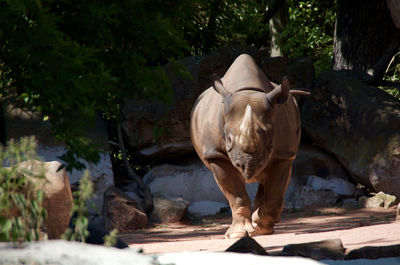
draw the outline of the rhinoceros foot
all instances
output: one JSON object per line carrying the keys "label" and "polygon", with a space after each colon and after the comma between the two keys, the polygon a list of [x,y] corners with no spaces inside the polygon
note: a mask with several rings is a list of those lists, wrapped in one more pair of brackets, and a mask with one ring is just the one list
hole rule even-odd
{"label": "rhinoceros foot", "polygon": [[268,235],[273,233],[274,231],[274,223],[269,216],[264,216],[260,217],[259,210],[259,208],[257,208],[252,215],[252,225],[255,230],[257,234],[262,235]]}
{"label": "rhinoceros foot", "polygon": [[234,220],[230,227],[225,234],[225,238],[229,239],[230,238],[241,238],[246,236],[250,236],[251,237],[256,235],[256,232],[252,225],[250,220],[246,218],[246,219],[241,220],[237,221]]}

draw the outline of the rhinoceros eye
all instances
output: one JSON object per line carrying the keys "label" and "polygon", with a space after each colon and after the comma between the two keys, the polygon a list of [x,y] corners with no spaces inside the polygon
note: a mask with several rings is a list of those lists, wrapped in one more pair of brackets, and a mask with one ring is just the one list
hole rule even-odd
{"label": "rhinoceros eye", "polygon": [[233,137],[231,133],[229,133],[226,138],[226,149],[228,152],[231,151],[231,150],[233,146]]}

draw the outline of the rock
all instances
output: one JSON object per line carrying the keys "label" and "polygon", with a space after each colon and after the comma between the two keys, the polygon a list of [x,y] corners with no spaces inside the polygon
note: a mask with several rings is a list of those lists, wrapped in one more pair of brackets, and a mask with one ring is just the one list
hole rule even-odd
{"label": "rock", "polygon": [[116,229],[121,232],[144,228],[148,223],[148,218],[138,202],[128,196],[122,191],[115,187],[109,187],[104,194],[103,212],[103,216],[105,220],[106,229],[109,231]]}
{"label": "rock", "polygon": [[358,204],[359,208],[378,208],[383,207],[384,203],[383,201],[369,200],[370,197],[364,196],[363,196],[358,199]]}
{"label": "rock", "polygon": [[143,178],[144,182],[148,185],[153,193],[159,193],[165,196],[172,196],[181,197],[190,203],[194,203],[196,201],[207,200],[221,202],[227,202],[216,183],[212,174],[198,158],[196,161],[190,162],[185,166],[168,165],[168,164],[157,166],[147,173]]}
{"label": "rock", "polygon": [[297,209],[306,207],[311,206],[318,206],[322,207],[327,206],[332,206],[336,203],[338,199],[338,195],[334,191],[324,190],[314,190],[308,186],[304,186],[297,192],[293,193],[291,198],[285,202],[285,208],[290,208]]}
{"label": "rock", "polygon": [[229,205],[224,203],[211,201],[198,201],[188,206],[188,213],[197,216],[201,216],[214,215],[221,212],[221,209],[228,208],[229,208]]}
{"label": "rock", "polygon": [[[192,204],[197,201],[213,201],[227,204],[227,200],[220,190],[210,170],[197,158],[191,161],[190,161],[184,166],[180,166],[165,164],[155,167],[144,176],[143,180],[150,188],[153,193],[159,193],[165,196],[181,197],[185,200]],[[257,191],[258,183],[253,183],[246,186],[250,198],[254,199]]]}
{"label": "rock", "polygon": [[376,259],[392,257],[399,257],[400,255],[400,245],[394,245],[390,246],[379,246],[377,247],[369,246],[358,249],[355,249],[349,252],[345,257],[346,260],[363,259]]}
{"label": "rock", "polygon": [[153,194],[153,199],[154,207],[152,215],[152,221],[162,223],[172,223],[180,221],[183,217],[188,207],[189,203],[185,200],[180,197],[167,197],[158,193]]}
{"label": "rock", "polygon": [[360,207],[371,208],[376,208],[383,207],[387,209],[394,205],[394,203],[396,200],[396,196],[386,194],[382,192],[380,192],[375,195],[374,196],[369,198],[364,196],[359,199],[359,205]]}
{"label": "rock", "polygon": [[60,240],[50,240],[38,242],[22,243],[16,246],[11,243],[0,243],[0,264],[18,265],[19,264],[46,264],[69,265],[121,265],[125,264],[146,265],[151,265],[156,264],[155,258],[150,256],[146,256],[138,253],[128,248],[123,250],[121,249],[99,246],[77,242],[72,242]]}
{"label": "rock", "polygon": [[357,200],[353,198],[348,198],[350,199],[344,199],[343,201],[342,208],[347,209],[356,209],[360,206],[359,205]]}
{"label": "rock", "polygon": [[311,187],[315,190],[329,190],[333,191],[339,195],[350,195],[348,196],[354,195],[355,191],[355,186],[351,183],[343,179],[335,178],[326,180],[317,176],[312,176],[308,177],[307,185]]}
{"label": "rock", "polygon": [[400,190],[400,102],[379,88],[369,86],[355,78],[348,72],[344,71],[328,71],[320,76],[310,97],[306,98],[301,113],[303,130],[318,146],[334,155],[359,182],[364,185],[372,188],[376,191],[381,191],[399,196]]}
{"label": "rock", "polygon": [[298,244],[292,244],[284,246],[284,247],[280,255],[285,256],[298,256],[311,258],[315,260],[329,259],[336,260],[340,260],[344,259],[345,250],[340,239],[329,239],[324,241],[306,243]]}
{"label": "rock", "polygon": [[237,241],[227,249],[224,251],[228,252],[245,253],[250,253],[258,255],[268,255],[264,248],[254,239],[248,236],[245,236]]}
{"label": "rock", "polygon": [[[18,171],[27,171],[34,175],[25,174],[28,181],[35,184],[35,190],[43,190],[44,195],[43,198],[43,208],[45,208],[47,212],[47,217],[44,224],[50,239],[59,239],[68,227],[70,219],[70,214],[73,204],[73,199],[67,173],[65,169],[58,170],[61,165],[58,161],[48,162],[43,162],[35,160],[21,162],[18,166]],[[11,211],[10,216],[17,216],[19,215],[18,211]],[[33,176],[39,176],[44,171],[44,179],[37,178]]]}
{"label": "rock", "polygon": [[278,57],[272,58],[266,53],[250,46],[222,48],[206,56],[190,57],[185,58],[177,63],[187,69],[193,79],[183,77],[181,70],[176,72],[177,62],[168,64],[164,68],[171,82],[173,92],[171,105],[153,99],[149,102],[125,98],[123,110],[123,129],[130,146],[145,160],[169,161],[195,152],[191,144],[189,124],[191,109],[198,96],[211,85],[216,76],[222,77],[237,56],[243,53],[248,53],[255,59],[271,81],[280,83],[284,75],[288,75],[294,87],[311,88],[313,84],[314,72],[312,61],[304,58],[298,59]]}

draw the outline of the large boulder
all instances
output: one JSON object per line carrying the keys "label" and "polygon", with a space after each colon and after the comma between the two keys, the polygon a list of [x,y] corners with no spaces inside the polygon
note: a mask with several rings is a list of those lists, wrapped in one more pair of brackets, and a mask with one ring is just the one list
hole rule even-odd
{"label": "large boulder", "polygon": [[302,111],[302,123],[305,133],[319,146],[335,156],[350,173],[361,183],[376,190],[395,195],[399,198],[400,192],[400,102],[385,92],[375,87],[368,86],[351,75],[351,72],[343,72],[328,71],[320,76],[316,83],[315,88],[311,96],[306,99]]}
{"label": "large boulder", "polygon": [[[65,169],[58,170],[61,165],[58,161],[48,162],[43,162],[35,160],[30,160],[18,164],[18,172],[31,172],[28,174],[23,174],[26,176],[28,183],[32,183],[35,190],[42,190],[44,195],[42,205],[47,211],[47,217],[45,220],[45,225],[49,238],[58,240],[68,227],[70,220],[70,215],[73,204],[73,199],[67,173]],[[15,216],[19,215],[19,212],[14,210],[11,214],[11,216]],[[42,174],[44,174],[44,178],[37,178]]]}
{"label": "large boulder", "polygon": [[154,168],[145,175],[143,179],[153,193],[159,193],[168,197],[181,197],[191,203],[197,201],[208,200],[226,203],[226,200],[216,183],[212,174],[203,164],[199,159],[197,159],[185,165],[181,166],[166,164],[161,165]]}
{"label": "large boulder", "polygon": [[188,70],[193,78],[186,78],[179,72],[174,71],[177,63],[165,65],[165,70],[171,81],[173,90],[172,103],[168,105],[157,100],[145,101],[140,102],[132,99],[125,99],[123,110],[123,128],[130,146],[144,159],[170,160],[194,152],[190,138],[190,113],[193,105],[198,96],[211,85],[216,76],[222,77],[237,56],[243,53],[249,53],[257,62],[271,81],[280,83],[284,75],[288,75],[292,83],[298,87],[309,88],[313,85],[314,71],[311,60],[305,59],[292,59],[280,57],[271,58],[254,47],[233,47],[231,48],[223,48],[207,56],[189,57],[177,62]]}

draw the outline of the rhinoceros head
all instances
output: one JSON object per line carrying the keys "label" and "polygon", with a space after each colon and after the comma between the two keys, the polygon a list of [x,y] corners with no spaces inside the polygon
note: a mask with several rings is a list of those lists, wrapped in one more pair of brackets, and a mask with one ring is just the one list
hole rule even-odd
{"label": "rhinoceros head", "polygon": [[247,183],[256,181],[256,177],[265,167],[271,155],[273,148],[274,123],[275,119],[274,110],[274,105],[285,103],[289,95],[289,82],[285,77],[282,84],[276,87],[271,91],[267,93],[259,89],[241,89],[240,91],[230,92],[225,88],[220,80],[215,81],[213,87],[222,96],[224,105],[223,122],[223,133],[225,138],[226,150],[232,163],[242,175]]}

